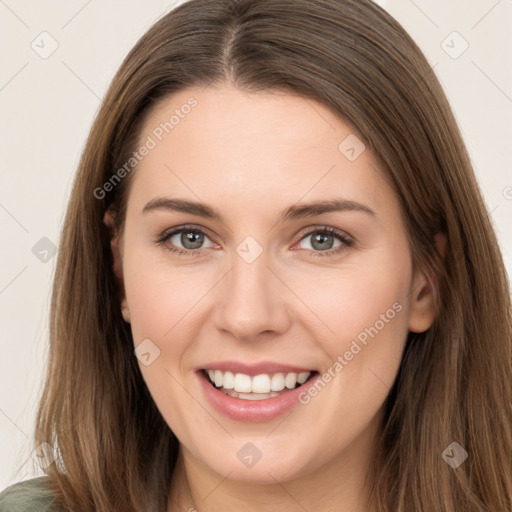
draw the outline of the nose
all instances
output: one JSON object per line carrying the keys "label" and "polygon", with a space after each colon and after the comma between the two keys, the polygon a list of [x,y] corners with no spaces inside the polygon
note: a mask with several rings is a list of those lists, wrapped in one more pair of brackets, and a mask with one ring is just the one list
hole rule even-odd
{"label": "nose", "polygon": [[232,269],[219,285],[219,301],[216,307],[215,322],[216,327],[225,334],[228,333],[241,341],[254,341],[260,338],[271,338],[275,335],[284,333],[291,325],[291,316],[289,306],[286,302],[285,286],[268,267],[268,263],[263,253],[255,262],[248,263],[235,253]]}

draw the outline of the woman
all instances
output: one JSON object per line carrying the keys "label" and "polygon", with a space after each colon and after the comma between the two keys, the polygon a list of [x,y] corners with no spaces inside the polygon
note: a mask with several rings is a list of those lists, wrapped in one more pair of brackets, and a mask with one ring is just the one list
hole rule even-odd
{"label": "woman", "polygon": [[154,25],[129,54],[114,79],[93,126],[78,171],[63,231],[52,300],[49,368],[37,419],[35,445],[43,447],[47,475],[4,490],[0,503],[7,510],[24,510],[28,502],[54,510],[97,511],[251,510],[394,511],[512,511],[511,308],[505,267],[464,145],[444,93],[422,53],[396,21],[369,0],[191,1],[173,10]]}

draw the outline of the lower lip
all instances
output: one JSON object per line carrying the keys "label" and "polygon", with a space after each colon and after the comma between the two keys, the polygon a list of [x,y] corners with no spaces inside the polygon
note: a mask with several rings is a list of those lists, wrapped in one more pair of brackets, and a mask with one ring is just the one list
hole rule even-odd
{"label": "lower lip", "polygon": [[295,406],[299,404],[298,395],[306,391],[314,383],[319,375],[314,376],[301,386],[285,392],[276,397],[260,400],[248,400],[232,397],[219,390],[212,385],[203,371],[199,371],[197,374],[204,392],[208,400],[217,411],[234,420],[239,421],[258,423],[272,420],[282,415],[290,410]]}

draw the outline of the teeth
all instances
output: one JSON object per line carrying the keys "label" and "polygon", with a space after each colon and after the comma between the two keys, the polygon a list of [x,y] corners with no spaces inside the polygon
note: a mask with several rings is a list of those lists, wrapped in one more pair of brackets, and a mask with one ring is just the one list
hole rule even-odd
{"label": "teeth", "polygon": [[271,387],[272,391],[281,391],[284,389],[285,385],[285,378],[283,373],[276,373],[272,378],[271,383]]}
{"label": "teeth", "polygon": [[221,385],[226,389],[234,389],[234,374],[228,371],[224,373],[223,377],[223,381]]}
{"label": "teeth", "polygon": [[254,393],[269,393],[271,389],[271,381],[269,375],[265,374],[261,374],[253,377],[251,387],[251,391]]}
{"label": "teeth", "polygon": [[303,373],[299,373],[297,379],[298,383],[302,385],[309,377],[311,373],[312,372],[301,372]]}
{"label": "teeth", "polygon": [[297,382],[297,374],[295,373],[288,373],[285,378],[285,386],[289,389],[294,389]]}
{"label": "teeth", "polygon": [[225,391],[225,393],[233,397],[248,400],[262,400],[279,396],[280,393],[276,392],[264,393],[265,394],[253,393],[238,393],[232,390]]}
{"label": "teeth", "polygon": [[245,396],[238,396],[241,398],[252,399],[256,400],[266,398],[270,395],[278,396],[272,393],[282,391],[285,387],[288,389],[294,389],[298,384],[301,385],[308,379],[311,374],[309,371],[300,373],[299,374],[292,372],[286,374],[282,373],[277,373],[272,375],[266,374],[262,374],[252,377],[248,375],[240,373],[233,374],[230,370],[225,372],[218,370],[208,370],[207,373],[211,382],[218,388],[223,388],[226,390],[234,390],[230,394],[232,397],[239,393],[244,394],[251,394],[250,398]]}
{"label": "teeth", "polygon": [[[245,374],[236,373],[234,377],[234,390],[238,392],[242,392],[249,393],[252,391],[251,387],[251,377]],[[222,382],[221,385],[222,387]]]}

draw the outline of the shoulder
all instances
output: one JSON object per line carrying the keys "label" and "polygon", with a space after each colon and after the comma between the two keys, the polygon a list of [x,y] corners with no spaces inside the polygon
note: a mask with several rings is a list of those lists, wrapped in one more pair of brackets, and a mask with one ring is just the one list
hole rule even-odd
{"label": "shoulder", "polygon": [[0,512],[54,512],[57,510],[52,506],[53,498],[52,494],[47,485],[49,477],[43,476],[12,484],[0,493]]}

